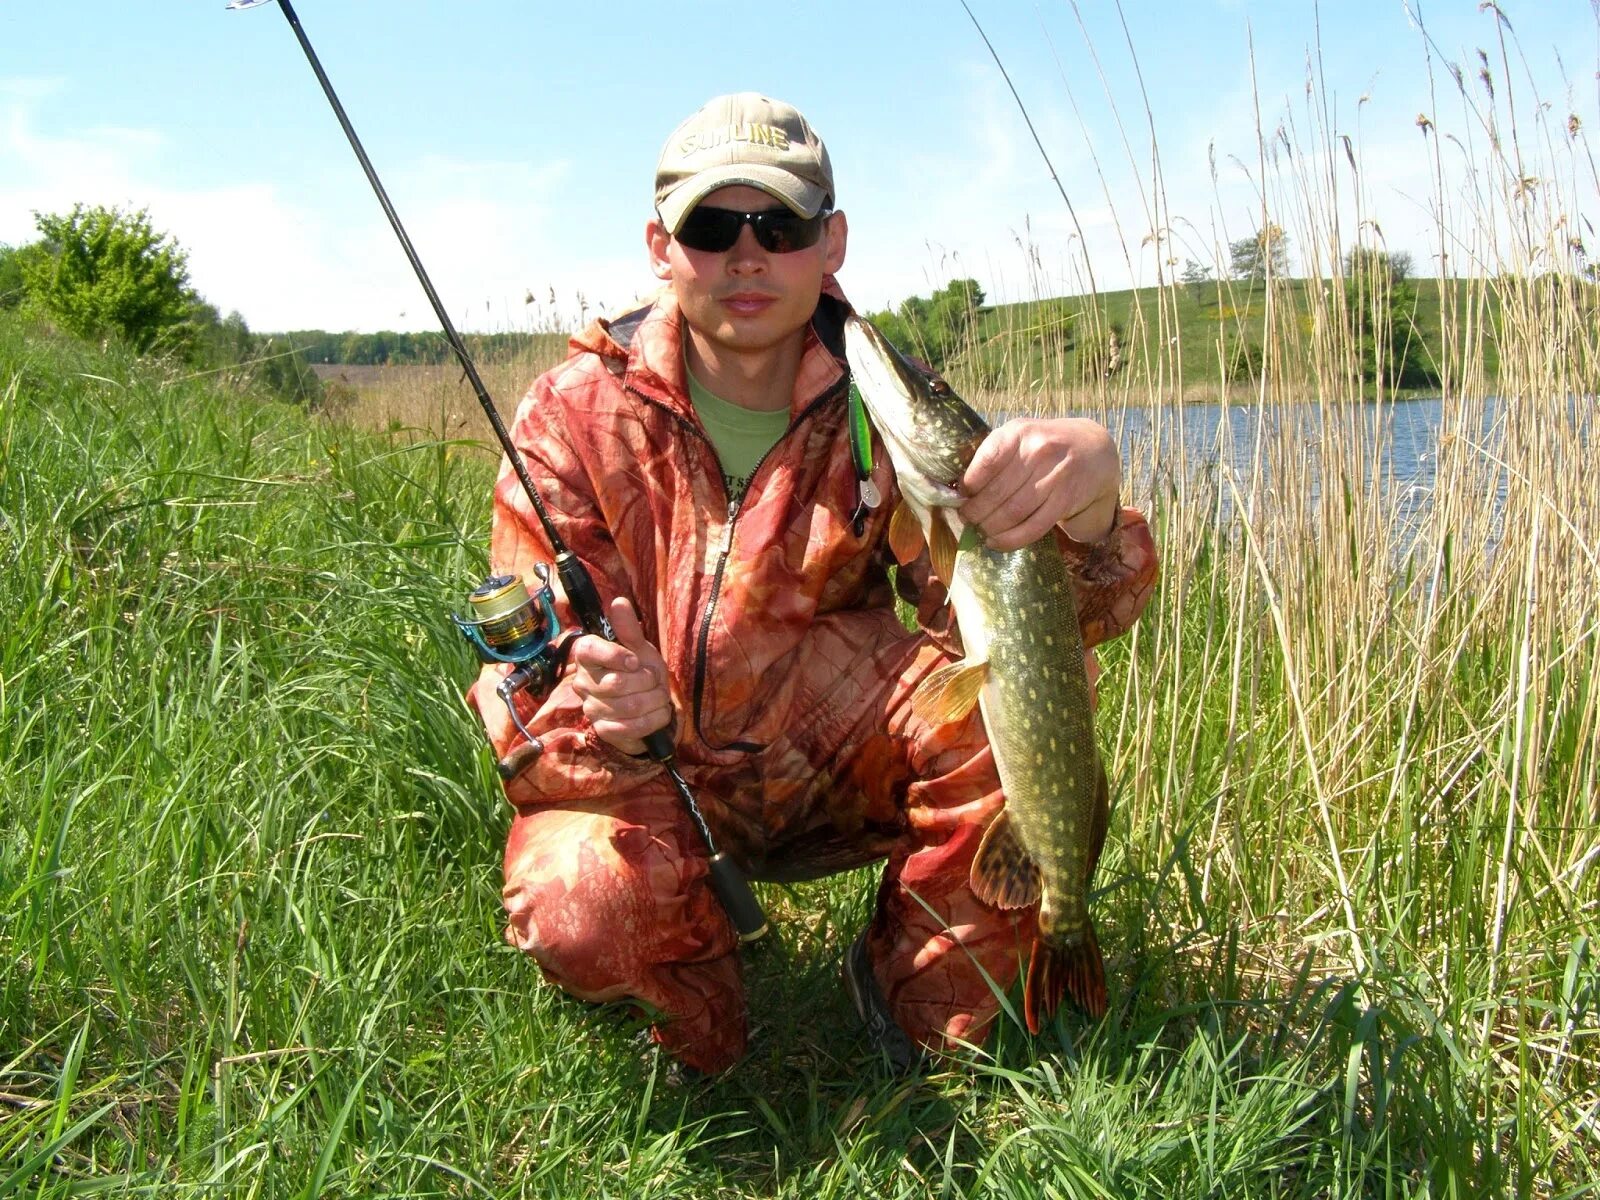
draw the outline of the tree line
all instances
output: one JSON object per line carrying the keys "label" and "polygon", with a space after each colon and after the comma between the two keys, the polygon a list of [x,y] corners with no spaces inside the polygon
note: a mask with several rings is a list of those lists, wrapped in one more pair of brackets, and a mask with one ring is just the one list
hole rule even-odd
{"label": "tree line", "polygon": [[[224,316],[189,285],[186,253],[173,237],[154,228],[147,212],[77,205],[67,214],[34,214],[39,239],[19,247],[0,246],[0,309],[24,309],[84,338],[118,337],[140,353],[165,355],[201,370],[229,372],[311,407],[321,400],[322,388],[310,364],[388,365],[439,364],[451,360],[450,348],[439,332],[338,332],[316,329],[268,335],[252,332],[237,311]],[[1345,255],[1344,306],[1365,381],[1415,387],[1431,382],[1434,374],[1416,321],[1417,299],[1409,255],[1357,246]],[[985,292],[976,279],[964,278],[870,316],[892,341],[942,371],[980,345],[980,318],[987,310]],[[1106,321],[1086,321],[1080,303],[1061,299],[1059,320],[1047,323],[1085,380],[1113,374],[1122,362],[1123,329]],[[1229,274],[1249,292],[1268,279],[1288,277],[1288,235],[1276,224],[1266,223],[1258,231],[1229,245]],[[538,335],[517,332],[471,335],[466,339],[477,357],[505,357],[528,350]],[[1217,303],[1222,288],[1210,270],[1189,259],[1181,276],[1198,308]],[[1241,330],[1231,338],[1231,379],[1258,374],[1262,349]]]}
{"label": "tree line", "polygon": [[[368,333],[312,329],[288,331],[280,336],[313,364],[366,365],[436,365],[454,361],[454,355],[442,333],[381,331]],[[501,361],[532,350],[537,339],[550,336],[521,332],[497,332],[485,334],[463,334],[462,338],[476,360]]]}
{"label": "tree line", "polygon": [[[186,252],[173,236],[155,228],[147,211],[79,205],[67,213],[34,215],[38,239],[16,247],[0,244],[0,310],[23,310],[77,336],[96,341],[114,336],[141,354],[163,356],[201,370],[230,372],[286,398],[314,407],[322,398],[322,388],[311,364],[370,365],[443,364],[454,358],[440,332],[354,332],[314,329],[262,335],[251,331],[240,312],[223,315],[190,285]],[[492,360],[530,351],[540,334],[509,332],[463,335],[475,357]]]}

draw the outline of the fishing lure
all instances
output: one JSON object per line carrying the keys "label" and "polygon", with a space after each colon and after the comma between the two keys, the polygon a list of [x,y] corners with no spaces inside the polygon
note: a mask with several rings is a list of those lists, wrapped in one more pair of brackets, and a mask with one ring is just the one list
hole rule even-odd
{"label": "fishing lure", "polygon": [[852,379],[848,394],[848,417],[850,448],[857,481],[858,503],[851,519],[857,536],[862,535],[867,511],[876,509],[882,502],[881,493],[871,477],[873,469],[872,446],[872,432],[862,397],[856,383]]}

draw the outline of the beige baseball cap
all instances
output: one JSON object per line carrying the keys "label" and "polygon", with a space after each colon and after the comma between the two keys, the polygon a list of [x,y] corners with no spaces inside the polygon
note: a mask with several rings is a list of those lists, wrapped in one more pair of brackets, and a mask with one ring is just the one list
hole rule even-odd
{"label": "beige baseball cap", "polygon": [[709,193],[725,186],[743,184],[768,192],[801,216],[811,217],[834,200],[834,180],[827,149],[803,116],[794,107],[751,91],[714,98],[676,128],[663,147],[656,172],[655,203],[666,230],[675,234],[687,214]]}

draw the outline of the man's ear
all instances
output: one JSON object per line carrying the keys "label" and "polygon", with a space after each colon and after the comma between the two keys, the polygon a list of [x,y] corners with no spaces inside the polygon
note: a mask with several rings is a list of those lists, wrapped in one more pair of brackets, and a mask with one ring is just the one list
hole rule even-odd
{"label": "man's ear", "polygon": [[825,228],[825,250],[824,265],[827,274],[836,274],[844,263],[848,233],[848,225],[845,213],[841,210],[835,212],[828,218]]}
{"label": "man's ear", "polygon": [[670,281],[672,272],[668,251],[672,238],[659,218],[653,218],[647,222],[645,233],[652,271],[659,280]]}

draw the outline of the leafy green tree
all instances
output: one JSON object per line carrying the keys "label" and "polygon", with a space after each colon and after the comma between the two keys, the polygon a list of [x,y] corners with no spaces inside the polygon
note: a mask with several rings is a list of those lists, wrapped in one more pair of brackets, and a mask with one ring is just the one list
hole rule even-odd
{"label": "leafy green tree", "polygon": [[216,307],[196,297],[188,319],[191,328],[188,343],[190,357],[195,362],[208,365],[220,365],[245,361],[253,355],[253,338],[241,314],[234,312],[224,319]]}
{"label": "leafy green tree", "polygon": [[[247,361],[252,379],[277,394],[312,409],[325,408],[325,392],[320,380],[303,355],[289,339],[267,335],[250,334],[252,356]],[[235,313],[230,315],[229,321],[239,315]]]}
{"label": "leafy green tree", "polygon": [[15,307],[20,301],[23,283],[20,263],[16,259],[17,249],[8,245],[0,244],[0,307]]}
{"label": "leafy green tree", "polygon": [[930,305],[926,298],[912,295],[902,302],[895,311],[895,315],[899,318],[909,336],[908,345],[913,345],[921,352],[925,352],[925,332]]}
{"label": "leafy green tree", "polygon": [[936,365],[942,367],[970,344],[985,297],[983,290],[975,279],[956,279],[933,294],[929,302],[924,325],[925,334]]}
{"label": "leafy green tree", "polygon": [[79,204],[68,215],[34,213],[42,250],[23,261],[22,272],[28,303],[39,308],[67,330],[83,337],[120,336],[141,353],[157,347],[182,350],[196,298],[188,285],[187,254],[168,234],[154,230],[146,209],[131,213]]}
{"label": "leafy green tree", "polygon": [[1208,293],[1213,291],[1208,285],[1213,284],[1213,269],[1202,265],[1194,260],[1186,258],[1181,280],[1187,287],[1196,306],[1204,306]]}
{"label": "leafy green tree", "polygon": [[954,280],[928,297],[913,296],[906,299],[894,310],[868,315],[870,319],[898,349],[922,359],[937,369],[944,369],[954,357],[970,347],[985,300],[985,293],[977,281],[969,278]]}
{"label": "leafy green tree", "polygon": [[1404,252],[1390,253],[1376,248],[1355,246],[1345,256],[1346,305],[1363,380],[1388,386],[1425,386],[1434,381],[1435,375],[1425,358],[1423,338],[1416,323],[1418,297],[1409,277],[1412,263],[1410,255]]}
{"label": "leafy green tree", "polygon": [[915,327],[902,316],[900,312],[891,310],[884,310],[880,312],[868,314],[868,319],[884,336],[893,345],[903,353],[923,356],[926,350],[917,342]]}
{"label": "leafy green tree", "polygon": [[34,215],[41,239],[18,248],[0,246],[0,308],[25,306],[50,318],[64,330],[86,338],[119,337],[143,354],[158,349],[202,370],[216,372],[240,384],[256,386],[311,407],[321,403],[321,385],[305,359],[291,344],[252,334],[239,312],[224,317],[188,285],[185,253],[172,237],[154,230],[144,209],[130,215],[115,209],[78,205],[67,215]]}
{"label": "leafy green tree", "polygon": [[1270,274],[1273,278],[1282,278],[1288,275],[1288,235],[1278,224],[1269,221],[1250,236],[1230,243],[1230,268],[1234,278],[1251,282],[1263,280]]}
{"label": "leafy green tree", "polygon": [[1259,381],[1263,367],[1263,351],[1259,342],[1242,337],[1230,337],[1224,335],[1222,343],[1223,366],[1225,378],[1230,382],[1253,383]]}
{"label": "leafy green tree", "polygon": [[15,247],[0,245],[0,310],[19,308],[25,299],[27,291],[25,273],[28,262],[40,256],[43,249],[37,242],[23,246]]}

